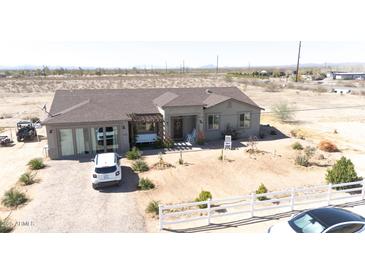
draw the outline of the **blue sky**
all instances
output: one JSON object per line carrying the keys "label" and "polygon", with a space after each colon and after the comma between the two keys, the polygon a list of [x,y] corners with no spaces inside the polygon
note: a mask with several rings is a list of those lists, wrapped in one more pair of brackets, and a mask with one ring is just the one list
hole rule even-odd
{"label": "blue sky", "polygon": [[[247,67],[249,63],[253,66],[269,66],[290,65],[296,63],[298,43],[297,41],[288,42],[13,42],[0,44],[0,66],[45,65],[51,66],[112,67],[130,68],[134,66],[139,67],[165,67],[165,61],[169,67],[179,67],[184,60],[187,67],[198,67],[215,63],[218,54],[220,66],[226,66]],[[365,42],[310,42],[302,41],[301,63],[314,63],[365,62]]]}

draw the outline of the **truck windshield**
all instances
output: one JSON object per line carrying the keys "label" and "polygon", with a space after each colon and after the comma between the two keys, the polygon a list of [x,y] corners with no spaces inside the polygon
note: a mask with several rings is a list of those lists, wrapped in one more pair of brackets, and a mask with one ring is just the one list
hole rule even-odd
{"label": "truck windshield", "polygon": [[108,167],[103,167],[95,168],[95,173],[101,174],[112,173],[116,171],[117,169],[117,167],[115,166],[112,166]]}

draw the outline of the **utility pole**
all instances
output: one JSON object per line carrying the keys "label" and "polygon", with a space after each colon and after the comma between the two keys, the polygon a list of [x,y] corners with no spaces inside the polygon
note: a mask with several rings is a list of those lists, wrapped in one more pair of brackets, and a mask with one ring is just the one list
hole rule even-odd
{"label": "utility pole", "polygon": [[183,75],[185,72],[185,63],[183,59],[182,71]]}
{"label": "utility pole", "polygon": [[298,57],[297,62],[296,76],[296,80],[294,81],[298,82],[299,76],[299,63],[300,59],[301,45],[301,41],[299,41]]}
{"label": "utility pole", "polygon": [[165,72],[167,75],[167,61],[165,61]]}
{"label": "utility pole", "polygon": [[217,54],[216,61],[216,74],[218,74],[219,66],[219,57]]}

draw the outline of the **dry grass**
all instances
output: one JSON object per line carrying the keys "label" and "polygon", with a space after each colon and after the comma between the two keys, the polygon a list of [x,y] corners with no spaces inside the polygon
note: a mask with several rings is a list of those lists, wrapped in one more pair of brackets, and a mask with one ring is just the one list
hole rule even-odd
{"label": "dry grass", "polygon": [[336,145],[331,142],[332,141],[327,140],[323,140],[319,143],[318,148],[321,150],[327,152],[338,152],[339,150]]}

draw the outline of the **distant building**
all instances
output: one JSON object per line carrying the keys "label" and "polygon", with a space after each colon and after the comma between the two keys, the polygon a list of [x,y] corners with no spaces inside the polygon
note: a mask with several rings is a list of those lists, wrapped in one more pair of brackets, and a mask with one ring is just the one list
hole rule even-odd
{"label": "distant building", "polygon": [[336,80],[365,80],[365,72],[332,72],[328,74],[329,76]]}

